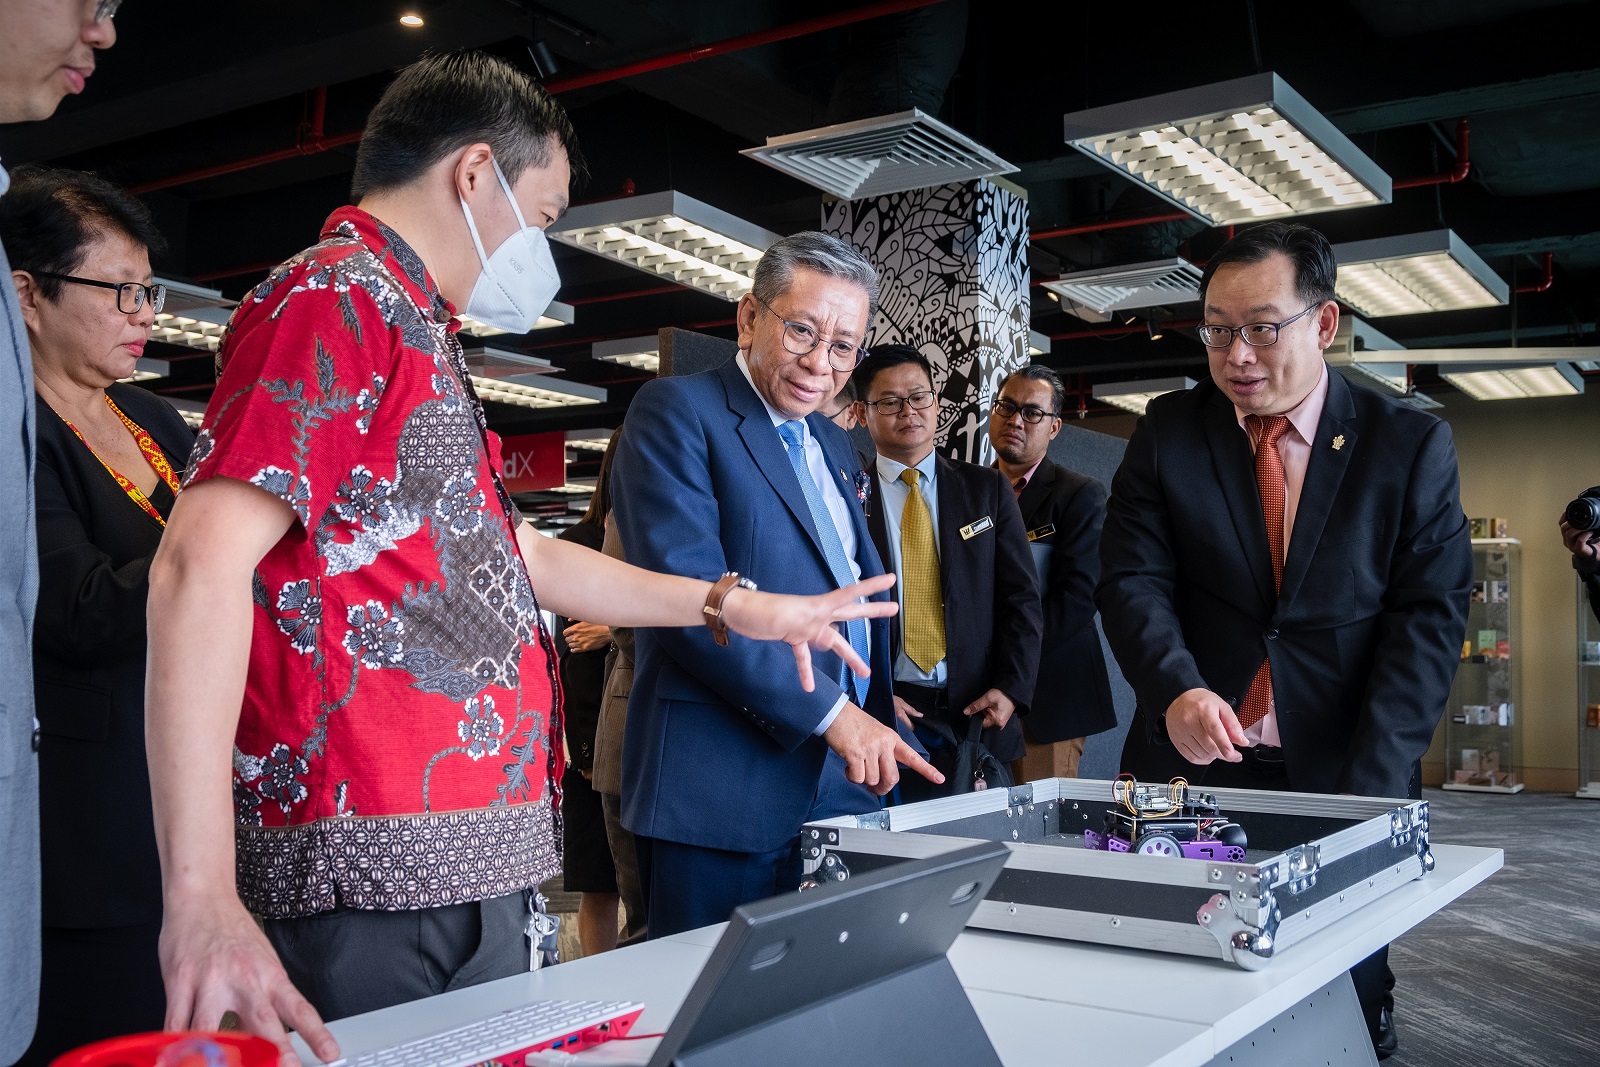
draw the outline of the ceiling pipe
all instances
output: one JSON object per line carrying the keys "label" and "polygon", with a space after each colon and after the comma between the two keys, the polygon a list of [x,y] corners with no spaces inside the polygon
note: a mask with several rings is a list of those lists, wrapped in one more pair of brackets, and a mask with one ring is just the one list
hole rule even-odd
{"label": "ceiling pipe", "polygon": [[1392,186],[1394,190],[1436,185],[1457,183],[1466,179],[1471,169],[1469,153],[1469,120],[1462,119],[1457,122],[1455,138],[1456,150],[1456,161],[1454,167],[1450,170],[1430,175],[1393,181]]}
{"label": "ceiling pipe", "polygon": [[1195,219],[1188,212],[1170,212],[1156,215],[1106,220],[1099,222],[1060,227],[1031,233],[1029,239],[1033,241],[1168,222]]}
{"label": "ceiling pipe", "polygon": [[[1112,337],[1139,334],[1149,334],[1149,325],[1142,320],[1139,324],[1108,327],[1093,330],[1059,333],[1046,335],[1053,341],[1070,340],[1080,338]],[[1201,324],[1199,319],[1165,322],[1160,324],[1163,330],[1192,328]]]}
{"label": "ceiling pipe", "polygon": [[553,95],[699,61],[706,59],[932,5],[944,0],[882,0],[877,3],[800,21],[771,29],[738,36],[707,45],[683,50],[622,66],[547,82],[546,87]]}
{"label": "ceiling pipe", "polygon": [[1537,283],[1517,287],[1516,293],[1520,294],[1541,293],[1550,289],[1553,284],[1553,253],[1545,252],[1541,256],[1543,270],[1541,279]]}
{"label": "ceiling pipe", "polygon": [[[683,50],[626,65],[548,82],[545,87],[549,93],[557,94],[664,69],[940,3],[945,0],[885,0],[873,4]],[[304,129],[295,146],[207,168],[186,172],[129,187],[128,191],[138,195],[234,173],[359,142],[363,131],[357,130],[327,138],[322,128],[326,87],[317,88],[310,130]]]}

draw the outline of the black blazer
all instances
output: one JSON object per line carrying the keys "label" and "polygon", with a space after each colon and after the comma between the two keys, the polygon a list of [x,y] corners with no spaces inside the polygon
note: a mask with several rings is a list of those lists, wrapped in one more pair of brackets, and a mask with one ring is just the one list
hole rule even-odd
{"label": "black blazer", "polygon": [[1095,734],[1117,726],[1108,672],[1095,620],[1094,590],[1100,573],[1099,544],[1106,505],[1106,492],[1098,481],[1059,465],[1045,457],[1017,500],[1031,546],[1049,546],[1049,561],[1042,592],[1043,636],[1038,679],[1025,731],[1038,743],[1052,743]]}
{"label": "black blazer", "polygon": [[[152,921],[161,916],[161,890],[144,743],[144,694],[148,573],[163,527],[135,504],[53,409],[38,400],[37,505],[41,584],[33,644],[39,741],[43,920],[46,926],[109,927]],[[127,415],[150,433],[178,471],[185,466],[195,436],[168,402],[136,386],[116,384],[107,391]],[[171,510],[172,496],[163,484],[151,500],[164,515]]]}
{"label": "black blazer", "polygon": [[1275,702],[1286,772],[1295,790],[1394,797],[1410,795],[1413,767],[1428,748],[1458,664],[1473,572],[1468,527],[1460,503],[1456,455],[1449,427],[1437,418],[1352,386],[1334,372],[1311,454],[1277,596],[1250,445],[1228,398],[1209,380],[1186,392],[1159,396],[1139,421],[1113,485],[1101,543],[1102,571],[1097,597],[1109,643],[1138,697],[1149,741],[1165,742],[1161,717],[1177,695],[1202,686],[1238,704],[1270,648]]}
{"label": "black blazer", "polygon": [[[563,632],[572,620],[558,616],[555,621],[554,641],[558,652],[563,706],[563,720],[569,755],[569,765],[580,771],[592,770],[594,761],[594,745],[605,681],[608,646],[583,652],[574,652],[567,645]],[[603,529],[581,521],[563,532],[559,538],[598,552],[604,541]]]}
{"label": "black blazer", "polygon": [[[947,692],[950,708],[957,714],[991,687],[1001,690],[1015,702],[1019,716],[1028,714],[1033,699],[1039,661],[1042,620],[1036,574],[1012,487],[997,470],[938,456],[936,460],[941,584],[945,607]],[[981,739],[998,761],[1011,762],[1026,752],[1020,723],[1015,716],[1002,730],[985,729]],[[879,556],[887,564],[891,561],[876,462],[864,462],[872,478],[868,525]],[[897,660],[903,642],[900,616],[891,619],[891,664]],[[963,538],[961,529],[987,517],[992,528]]]}

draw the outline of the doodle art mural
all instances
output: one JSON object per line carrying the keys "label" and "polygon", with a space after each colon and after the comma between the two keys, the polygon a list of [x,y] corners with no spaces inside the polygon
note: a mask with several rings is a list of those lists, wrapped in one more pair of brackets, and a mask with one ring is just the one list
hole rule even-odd
{"label": "doodle art mural", "polygon": [[1027,363],[1029,296],[1027,265],[1028,209],[1024,197],[989,180],[978,180],[823,206],[821,229],[853,243],[879,267],[883,291],[867,344],[904,343],[917,347],[931,362],[941,405],[938,439],[940,450],[949,457],[987,464],[995,459],[987,435],[987,413],[1005,375]]}

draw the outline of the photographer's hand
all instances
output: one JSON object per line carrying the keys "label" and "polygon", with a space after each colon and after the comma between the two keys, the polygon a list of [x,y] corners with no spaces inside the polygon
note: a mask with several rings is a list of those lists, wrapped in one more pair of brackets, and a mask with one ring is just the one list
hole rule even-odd
{"label": "photographer's hand", "polygon": [[1579,530],[1572,528],[1563,515],[1559,522],[1563,543],[1572,554],[1590,567],[1600,566],[1600,545],[1595,542],[1600,536],[1600,530],[1595,531]]}

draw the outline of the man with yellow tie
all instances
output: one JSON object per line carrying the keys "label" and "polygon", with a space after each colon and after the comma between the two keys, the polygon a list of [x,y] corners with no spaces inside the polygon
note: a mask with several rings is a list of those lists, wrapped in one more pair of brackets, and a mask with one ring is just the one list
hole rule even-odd
{"label": "man with yellow tie", "polygon": [[[901,778],[901,800],[907,802],[1002,783],[992,774],[1024,754],[1023,734],[1013,714],[1025,714],[1032,699],[1042,637],[1042,614],[1035,570],[1012,486],[996,470],[938,456],[934,448],[939,409],[929,361],[916,349],[906,345],[878,345],[854,373],[860,420],[871,434],[878,456],[871,470],[868,527],[883,563],[900,577],[895,589],[902,610],[891,626],[896,714],[913,729],[947,779],[941,787],[909,775]],[[969,739],[973,723],[981,722],[979,741],[994,758],[985,777],[955,781],[957,744]]]}

